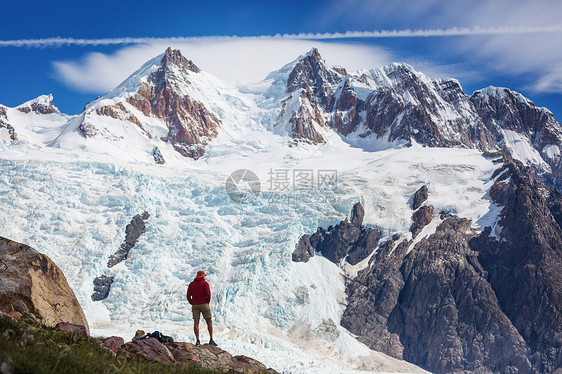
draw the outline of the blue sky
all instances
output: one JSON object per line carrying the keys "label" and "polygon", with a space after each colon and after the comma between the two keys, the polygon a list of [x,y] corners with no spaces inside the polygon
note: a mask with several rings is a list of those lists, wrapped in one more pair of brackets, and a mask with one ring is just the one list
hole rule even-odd
{"label": "blue sky", "polygon": [[[64,113],[74,114],[80,112],[85,104],[114,87],[148,59],[162,52],[169,45],[179,49],[202,68],[226,80],[256,81],[316,46],[329,63],[341,65],[349,69],[377,67],[393,61],[405,61],[432,77],[453,77],[459,79],[466,93],[491,85],[510,87],[553,111],[559,120],[562,116],[562,5],[555,1],[511,1],[477,0],[464,2],[432,0],[390,1],[375,0],[273,1],[136,1],[21,1],[3,1],[0,5],[0,57],[3,65],[0,71],[0,104],[15,106],[42,94],[52,93],[56,104]],[[50,38],[68,38],[70,43],[45,40]],[[29,45],[31,39],[42,41]]]}

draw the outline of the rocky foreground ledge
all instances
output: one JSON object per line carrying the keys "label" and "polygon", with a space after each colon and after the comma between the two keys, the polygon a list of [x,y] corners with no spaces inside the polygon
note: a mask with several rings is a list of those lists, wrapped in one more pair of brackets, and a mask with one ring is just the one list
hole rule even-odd
{"label": "rocky foreground ledge", "polygon": [[206,344],[198,346],[184,342],[161,343],[153,337],[127,342],[122,337],[89,338],[89,328],[83,312],[63,273],[48,257],[25,245],[0,237],[0,374],[26,372],[61,373],[114,373],[165,372],[182,373],[213,373],[217,372],[240,373],[278,373],[255,360],[245,356],[234,356],[220,348]]}
{"label": "rocky foreground ledge", "polygon": [[233,356],[228,352],[218,347],[207,344],[196,346],[190,343],[184,342],[178,342],[162,343],[154,338],[146,338],[125,343],[121,337],[113,337],[103,339],[104,346],[119,355],[135,355],[145,360],[152,362],[157,362],[163,364],[175,364],[188,367],[201,368],[217,371],[232,373],[261,373],[274,374],[278,372],[267,367],[258,361],[249,357],[241,355]]}

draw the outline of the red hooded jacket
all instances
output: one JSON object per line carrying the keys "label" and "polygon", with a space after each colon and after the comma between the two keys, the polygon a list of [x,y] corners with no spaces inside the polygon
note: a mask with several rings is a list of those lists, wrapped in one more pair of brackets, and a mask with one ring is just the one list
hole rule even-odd
{"label": "red hooded jacket", "polygon": [[193,282],[190,283],[187,290],[187,298],[188,302],[192,305],[199,305],[209,303],[211,299],[211,293],[209,285],[205,280],[204,277],[196,277]]}

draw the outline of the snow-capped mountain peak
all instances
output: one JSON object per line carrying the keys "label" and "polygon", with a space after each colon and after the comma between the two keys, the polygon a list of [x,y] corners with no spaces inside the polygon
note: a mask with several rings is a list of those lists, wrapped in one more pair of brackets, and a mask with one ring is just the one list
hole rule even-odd
{"label": "snow-capped mountain peak", "polygon": [[[108,143],[109,148],[127,148],[133,154],[137,154],[134,158],[146,161],[154,157],[157,162],[163,162],[163,158],[155,155],[161,155],[160,148],[170,145],[183,156],[197,159],[204,154],[206,145],[217,135],[217,130],[221,122],[217,115],[203,101],[204,97],[192,79],[194,74],[198,76],[201,71],[194,63],[183,56],[180,51],[169,48],[164,53],[150,60],[117,87],[106,95],[89,104],[77,120],[70,124],[70,131],[65,132],[66,137],[76,137],[76,133],[91,141],[85,143]],[[58,139],[56,145],[74,143]],[[195,80],[200,81],[206,79],[199,77]]]}
{"label": "snow-capped mountain peak", "polygon": [[61,113],[58,109],[53,103],[53,97],[51,93],[47,95],[42,95],[34,99],[24,103],[16,107],[18,111],[26,113],[33,112],[37,114],[46,114]]}

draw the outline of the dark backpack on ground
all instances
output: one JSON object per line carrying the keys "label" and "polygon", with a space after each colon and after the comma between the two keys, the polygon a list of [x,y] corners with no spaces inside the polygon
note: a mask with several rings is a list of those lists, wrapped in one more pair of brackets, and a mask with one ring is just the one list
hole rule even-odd
{"label": "dark backpack on ground", "polygon": [[173,338],[172,337],[161,334],[159,331],[155,331],[155,332],[147,334],[148,337],[151,337],[157,339],[159,342],[164,343],[173,342]]}

